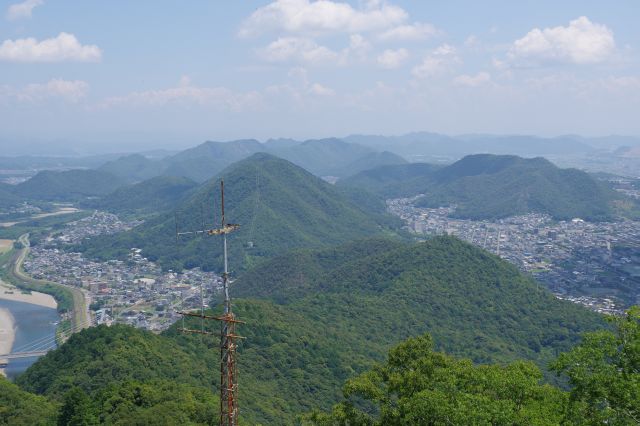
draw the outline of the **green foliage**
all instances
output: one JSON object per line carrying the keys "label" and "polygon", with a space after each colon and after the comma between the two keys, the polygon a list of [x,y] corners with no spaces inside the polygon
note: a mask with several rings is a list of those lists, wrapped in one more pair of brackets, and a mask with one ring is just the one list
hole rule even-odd
{"label": "green foliage", "polygon": [[98,420],[96,411],[92,405],[92,402],[84,391],[76,387],[69,391],[64,395],[62,407],[61,406],[57,421],[57,426],[93,426],[98,424]]}
{"label": "green foliage", "polygon": [[391,345],[416,334],[430,332],[441,350],[479,362],[511,361],[521,358],[535,360],[543,365],[578,341],[578,333],[599,328],[603,325],[599,316],[571,303],[560,301],[508,263],[495,256],[452,237],[438,237],[424,243],[412,244],[380,239],[355,242],[336,248],[317,251],[302,250],[276,258],[244,274],[233,284],[232,291],[237,296],[271,300],[312,319],[332,318],[321,327],[337,334],[344,349],[380,358]]}
{"label": "green foliage", "polygon": [[409,163],[411,164],[389,165],[385,165],[362,171],[345,179],[338,181],[337,185],[346,188],[350,187],[360,189],[364,189],[385,198],[392,198],[404,196],[412,196],[423,192],[426,187],[430,184],[431,178],[434,172],[441,168],[440,166],[424,163]]}
{"label": "green foliage", "polygon": [[151,160],[140,154],[130,154],[108,162],[101,166],[98,170],[109,173],[120,178],[125,181],[130,182],[136,182],[146,180],[162,174],[165,166],[159,161]]}
{"label": "green foliage", "polygon": [[91,207],[109,211],[116,213],[134,213],[138,212],[149,213],[156,213],[173,209],[186,195],[189,191],[196,187],[196,183],[189,179],[183,177],[163,176],[159,176],[139,183],[119,188],[101,199],[87,202],[85,204]]}
{"label": "green foliage", "polygon": [[58,417],[58,425],[96,425],[101,424],[118,425],[216,425],[218,414],[218,398],[206,388],[189,386],[164,380],[157,380],[147,383],[128,381],[112,384],[97,392],[91,400],[80,388],[74,388],[65,394],[64,401]]}
{"label": "green foliage", "polygon": [[40,200],[63,201],[72,201],[84,198],[90,196],[97,196],[106,195],[125,183],[121,179],[109,173],[96,170],[88,170],[76,169],[78,170],[58,171],[42,171],[26,181],[16,185],[14,193],[25,198]]}
{"label": "green foliage", "polygon": [[425,188],[425,196],[416,204],[429,207],[457,204],[455,216],[474,219],[498,218],[534,212],[546,213],[557,219],[565,220],[577,217],[593,221],[608,220],[612,219],[612,201],[620,196],[584,172],[574,169],[560,169],[543,158],[524,159],[513,156],[474,155],[467,157],[435,174],[434,185]]}
{"label": "green foliage", "polygon": [[168,379],[187,384],[201,384],[212,385],[216,378],[206,374],[207,368],[197,359],[189,356],[174,341],[126,326],[116,325],[109,327],[103,325],[84,330],[72,336],[65,345],[41,358],[23,374],[17,378],[16,383],[26,390],[37,393],[49,395],[58,400],[75,386],[91,395],[113,383],[128,380],[147,382],[156,379]]}
{"label": "green foliage", "polygon": [[23,199],[15,194],[13,192],[14,187],[10,185],[0,182],[0,209],[5,208],[11,207],[19,204]]}
{"label": "green foliage", "polygon": [[[388,198],[425,194],[416,205],[427,207],[439,207],[454,204],[458,207],[454,214],[459,217],[474,219],[493,219],[534,212],[545,213],[562,220],[577,217],[595,221],[612,219],[614,213],[613,204],[619,204],[623,197],[586,173],[575,169],[561,169],[542,158],[524,159],[516,156],[480,154],[467,156],[452,165],[442,168],[425,164],[415,164],[396,166],[388,166],[366,171],[344,181],[342,185],[361,187]],[[620,208],[616,207],[616,212],[625,212]]]}
{"label": "green foliage", "polygon": [[51,425],[55,423],[56,410],[56,406],[45,398],[31,394],[22,390],[17,386],[11,383],[0,375],[0,425],[8,425],[6,426],[21,425],[28,426]]}
{"label": "green foliage", "polygon": [[377,365],[373,369],[347,382],[343,389],[345,401],[334,407],[331,414],[314,413],[306,417],[310,423],[320,425],[400,425],[405,424],[438,425],[455,424],[492,425],[501,424],[554,425],[560,422],[566,397],[563,392],[549,385],[541,385],[542,374],[534,364],[520,361],[505,366],[495,365],[474,366],[469,360],[460,360],[433,350],[433,342],[428,334],[405,341],[391,350],[387,362]]}
{"label": "green foliage", "polygon": [[596,425],[608,424],[615,425],[637,425],[640,421],[640,307],[631,308],[624,317],[611,319],[615,325],[615,332],[603,331],[587,334],[582,342],[570,351],[561,355],[552,366],[556,371],[567,376],[572,387],[567,415],[568,420],[581,424]]}
{"label": "green foliage", "polygon": [[[225,180],[227,221],[241,224],[241,229],[229,235],[231,268],[238,270],[250,267],[261,260],[293,248],[306,247],[319,247],[342,243],[362,236],[391,233],[387,226],[396,222],[381,219],[381,214],[369,214],[353,203],[336,188],[285,160],[261,153],[233,165],[221,174]],[[109,259],[126,257],[132,247],[141,248],[146,257],[161,264],[166,269],[179,269],[199,266],[206,270],[216,270],[222,263],[222,248],[219,240],[205,236],[181,238],[176,246],[176,227],[174,214],[163,214],[128,232],[97,238],[84,243],[78,249],[93,257]],[[179,229],[183,231],[202,229],[204,221],[206,227],[219,227],[219,180],[214,179],[203,185],[181,205],[177,212]]]}
{"label": "green foliage", "polygon": [[185,150],[175,155],[162,160],[165,167],[163,174],[175,176],[183,176],[198,182],[204,182],[215,176],[233,163],[244,159],[255,153],[265,151],[265,147],[256,140],[238,140],[226,143],[208,141],[193,148]]}

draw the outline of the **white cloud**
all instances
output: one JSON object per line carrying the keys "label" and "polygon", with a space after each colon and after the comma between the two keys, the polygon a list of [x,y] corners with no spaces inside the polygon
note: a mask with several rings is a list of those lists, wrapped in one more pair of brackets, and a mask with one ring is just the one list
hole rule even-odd
{"label": "white cloud", "polygon": [[583,16],[571,21],[567,27],[560,26],[541,30],[537,28],[533,29],[522,38],[515,41],[508,52],[508,56],[511,62],[517,65],[539,65],[547,63],[562,63],[585,64],[602,62],[609,58],[615,50],[615,43],[613,32],[604,25],[591,22],[587,17]]}
{"label": "white cloud", "polygon": [[438,34],[439,32],[433,25],[422,23],[401,25],[382,32],[378,37],[380,40],[387,41],[407,41],[424,40],[429,38]]}
{"label": "white cloud", "polygon": [[309,92],[315,95],[322,96],[331,96],[335,95],[335,91],[318,83],[314,83],[309,86]]}
{"label": "white cloud", "polygon": [[260,94],[256,92],[236,93],[229,89],[222,87],[212,87],[214,88],[192,86],[189,78],[183,76],[176,87],[165,89],[133,92],[124,96],[108,98],[98,106],[102,108],[107,108],[124,106],[129,107],[160,107],[171,104],[191,105],[189,104],[212,106],[221,110],[238,111],[254,108],[260,104],[261,100]]}
{"label": "white cloud", "polygon": [[399,67],[405,62],[409,55],[409,52],[404,47],[399,49],[395,50],[388,49],[383,52],[377,58],[377,64],[383,68],[390,69],[394,69]]}
{"label": "white cloud", "polygon": [[461,61],[457,54],[457,50],[452,46],[444,43],[424,58],[423,62],[412,69],[412,75],[417,78],[422,79],[431,77],[443,74],[449,71],[456,65],[461,63]]}
{"label": "white cloud", "polygon": [[77,80],[72,81],[60,79],[53,79],[45,83],[36,83],[30,84],[20,89],[4,86],[1,95],[6,98],[16,100],[20,102],[40,102],[51,99],[60,99],[69,102],[76,103],[86,96],[90,86],[85,81]]}
{"label": "white cloud", "polygon": [[343,32],[352,33],[381,30],[400,24],[408,18],[408,13],[401,8],[379,1],[368,1],[363,9],[355,9],[348,3],[326,0],[311,1],[307,0],[277,0],[265,6],[259,8],[242,23],[239,32],[240,37],[248,37],[271,31],[282,31],[291,33],[314,34],[319,34]]}
{"label": "white cloud", "polygon": [[491,75],[486,72],[480,72],[474,76],[468,75],[460,75],[453,79],[453,83],[458,86],[477,87],[491,82]]}
{"label": "white cloud", "polygon": [[43,0],[26,0],[22,2],[10,5],[6,13],[6,18],[9,20],[16,20],[24,18],[31,18],[33,9],[38,6],[43,4]]}
{"label": "white cloud", "polygon": [[5,40],[0,46],[0,61],[21,62],[54,62],[69,61],[92,62],[101,60],[102,51],[95,45],[82,45],[73,34],[62,32],[56,37],[39,41],[34,38],[30,38],[11,40]]}
{"label": "white cloud", "polygon": [[312,40],[304,38],[288,37],[283,37],[274,41],[261,51],[261,56],[266,60],[272,62],[285,62],[294,61],[312,64],[332,63],[338,60],[340,55],[336,52],[324,46],[319,45]]}
{"label": "white cloud", "polygon": [[368,53],[371,49],[371,45],[364,37],[359,34],[354,34],[350,36],[350,42],[349,47],[345,53],[345,56],[350,56],[355,57],[362,60],[365,59]]}

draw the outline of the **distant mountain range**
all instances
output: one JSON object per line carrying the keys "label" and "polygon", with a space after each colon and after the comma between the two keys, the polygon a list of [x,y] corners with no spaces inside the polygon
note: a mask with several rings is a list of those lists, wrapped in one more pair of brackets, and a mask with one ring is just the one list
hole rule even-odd
{"label": "distant mountain range", "polygon": [[129,181],[137,181],[159,175],[183,176],[199,182],[203,182],[218,174],[226,167],[255,153],[264,152],[286,159],[318,176],[330,176],[341,177],[350,175],[374,166],[386,164],[402,164],[407,162],[403,158],[390,152],[378,152],[372,149],[333,138],[334,139],[311,140],[302,142],[282,139],[261,143],[255,140],[240,140],[228,142],[207,142],[163,159],[154,161],[139,155],[129,155],[103,165],[100,169],[114,174]]}
{"label": "distant mountain range", "polygon": [[411,161],[425,161],[430,162],[439,160],[450,161],[472,154],[484,153],[517,155],[527,157],[543,156],[547,157],[566,156],[576,157],[592,154],[599,150],[611,151],[622,146],[640,146],[640,138],[633,137],[613,136],[594,138],[588,138],[575,135],[570,135],[547,138],[525,135],[490,135],[476,134],[452,136],[426,132],[417,132],[399,136],[353,135],[343,138],[344,141],[353,143],[379,150],[389,150]]}
{"label": "distant mountain range", "polygon": [[[258,153],[234,164],[222,172],[227,190],[227,221],[243,224],[238,232],[230,235],[234,268],[246,268],[261,259],[271,257],[285,250],[303,247],[320,247],[376,234],[391,233],[396,220],[385,215],[382,206],[373,206],[373,213],[353,202],[348,191],[338,189],[290,162],[265,153]],[[105,258],[125,257],[131,247],[141,248],[145,256],[160,263],[166,268],[176,268],[200,266],[212,270],[220,265],[221,248],[220,241],[205,237],[183,239],[176,244],[174,213],[164,213],[131,231],[88,241],[80,249],[90,255]],[[174,209],[180,230],[192,230],[219,226],[219,179],[215,178],[204,183]],[[360,193],[358,200],[369,206],[374,201],[364,199]],[[148,184],[133,188],[146,191]]]}
{"label": "distant mountain range", "polygon": [[342,186],[359,187],[386,197],[405,197],[425,194],[417,202],[418,206],[433,207],[456,205],[455,215],[462,218],[483,219],[499,218],[533,212],[549,214],[557,219],[570,219],[576,217],[594,221],[613,219],[615,212],[615,201],[624,197],[587,174],[576,169],[560,169],[547,160],[540,158],[527,159],[515,156],[500,156],[485,154],[479,154],[466,157],[446,167],[436,167],[425,164],[414,164],[380,167],[365,171],[338,183]]}
{"label": "distant mountain range", "polygon": [[15,186],[13,193],[21,198],[48,201],[73,201],[92,196],[103,196],[122,186],[125,182],[120,178],[109,173],[98,170],[86,169],[77,169],[65,171],[41,171],[30,179]]}

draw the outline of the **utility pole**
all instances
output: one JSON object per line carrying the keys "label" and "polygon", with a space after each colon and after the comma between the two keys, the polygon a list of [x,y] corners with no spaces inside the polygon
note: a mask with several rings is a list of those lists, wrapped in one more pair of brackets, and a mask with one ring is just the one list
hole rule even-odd
{"label": "utility pole", "polygon": [[[236,334],[236,324],[244,323],[236,319],[235,315],[233,314],[229,290],[229,278],[227,248],[227,234],[238,229],[240,225],[226,223],[224,205],[224,181],[221,181],[221,228],[204,229],[197,231],[177,232],[177,220],[176,224],[176,235],[203,234],[212,236],[223,235],[223,249],[224,271],[222,276],[223,280],[223,289],[224,303],[222,316],[205,315],[203,301],[200,312],[177,312],[182,315],[201,318],[201,320],[219,320],[221,325],[220,340],[220,415],[219,422],[220,426],[238,426],[238,404],[237,362],[236,358],[237,340],[243,338]],[[181,328],[180,331],[188,333],[207,334],[218,334],[205,331],[203,326],[200,330]]]}

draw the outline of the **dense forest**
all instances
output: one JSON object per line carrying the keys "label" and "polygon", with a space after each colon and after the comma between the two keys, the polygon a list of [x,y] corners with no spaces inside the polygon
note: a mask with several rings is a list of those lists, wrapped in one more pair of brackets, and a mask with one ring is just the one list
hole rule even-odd
{"label": "dense forest", "polygon": [[584,172],[574,169],[561,169],[542,158],[523,159],[518,156],[478,154],[467,156],[447,167],[440,167],[417,163],[405,165],[380,167],[362,172],[343,181],[339,185],[363,188],[386,198],[425,195],[416,202],[418,206],[428,207],[457,206],[453,216],[474,219],[493,219],[529,213],[546,213],[561,221],[577,217],[592,221],[611,220],[616,213],[626,213],[619,209],[614,209],[614,204],[624,197]]}
{"label": "dense forest", "polygon": [[[330,249],[300,251],[273,259],[247,273],[233,284],[232,291],[239,296],[234,302],[234,312],[247,323],[238,330],[245,337],[239,351],[240,356],[242,413],[248,424],[275,424],[292,422],[298,415],[316,409],[327,410],[341,399],[339,389],[343,382],[383,361],[388,349],[405,339],[428,332],[432,335],[436,349],[480,363],[508,363],[523,359],[530,360],[543,369],[547,380],[555,380],[545,365],[580,341],[580,332],[604,328],[601,317],[576,305],[558,300],[499,258],[451,237],[439,237],[424,243],[414,244],[382,239],[365,240]],[[42,358],[16,381],[25,390],[43,395],[62,404],[67,393],[77,387],[94,400],[103,389],[129,380],[139,383],[168,381],[187,386],[214,389],[217,385],[216,367],[219,354],[217,338],[181,334],[174,327],[159,336],[124,326],[99,326],[74,335],[64,346]],[[198,328],[198,323],[188,323],[188,327]]]}
{"label": "dense forest", "polygon": [[41,171],[30,179],[15,186],[14,193],[24,198],[37,200],[56,201],[77,201],[89,196],[100,196],[108,194],[124,184],[125,182],[119,178],[109,173],[97,170],[78,170],[58,171]]}
{"label": "dense forest", "polygon": [[[370,425],[404,424],[583,425],[635,425],[640,412],[640,310],[636,306],[624,317],[612,319],[613,329],[588,333],[579,344],[559,356],[551,365],[553,371],[570,384],[570,390],[545,383],[542,373],[534,363],[520,360],[497,364],[479,364],[438,351],[429,334],[412,337],[389,350],[388,355],[356,376],[350,372],[333,408],[323,408],[313,377],[305,377],[294,364],[283,368],[286,377],[270,376],[268,371],[261,377],[243,376],[241,391],[241,424]],[[37,363],[14,385],[0,378],[0,424],[13,425],[181,424],[210,425],[217,421],[217,397],[213,392],[211,367],[216,356],[215,341],[207,351],[207,342],[181,335],[176,344],[168,338],[122,326],[100,327],[85,330],[72,337],[69,342]],[[269,381],[300,382],[302,390],[316,394],[309,407],[292,406],[285,388],[266,395],[261,393]],[[272,416],[258,415],[252,411],[255,404],[271,410]],[[299,341],[303,353],[314,341]],[[243,349],[243,359],[251,356],[248,350]],[[289,360],[274,358],[273,363]],[[243,371],[251,364],[244,361]]]}
{"label": "dense forest", "polygon": [[197,184],[189,178],[169,176],[159,176],[134,184],[120,187],[113,192],[99,199],[84,202],[83,205],[116,213],[145,213],[156,214],[163,211],[169,211],[185,197],[189,191],[195,188]]}
{"label": "dense forest", "polygon": [[[227,222],[243,224],[239,231],[230,235],[231,267],[238,270],[248,268],[260,260],[294,248],[327,246],[370,235],[391,234],[398,224],[396,219],[381,212],[383,206],[378,206],[376,212],[369,212],[349,199],[349,194],[336,188],[301,168],[285,160],[263,153],[258,153],[233,165],[220,174],[225,180]],[[131,247],[141,248],[146,257],[161,264],[164,268],[177,270],[199,266],[207,270],[214,270],[222,264],[220,243],[210,238],[182,238],[176,242],[176,218],[179,231],[187,231],[220,226],[219,179],[212,179],[201,186],[172,213],[164,213],[129,232],[93,239],[78,248],[89,256],[108,259],[125,257]]]}

